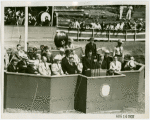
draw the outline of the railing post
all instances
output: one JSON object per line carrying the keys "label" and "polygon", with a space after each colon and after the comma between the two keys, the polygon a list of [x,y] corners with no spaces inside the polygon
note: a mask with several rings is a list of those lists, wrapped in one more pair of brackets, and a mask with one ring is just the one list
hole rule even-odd
{"label": "railing post", "polygon": [[77,28],[77,41],[79,41],[79,28]]}
{"label": "railing post", "polygon": [[56,13],[56,27],[58,27],[58,13]]}
{"label": "railing post", "polygon": [[110,42],[110,30],[108,30],[108,42]]}
{"label": "railing post", "polygon": [[94,39],[94,28],[92,28],[92,36]]}
{"label": "railing post", "polygon": [[127,41],[127,30],[125,30],[125,41]]}
{"label": "railing post", "polygon": [[134,42],[136,39],[136,29],[134,32]]}

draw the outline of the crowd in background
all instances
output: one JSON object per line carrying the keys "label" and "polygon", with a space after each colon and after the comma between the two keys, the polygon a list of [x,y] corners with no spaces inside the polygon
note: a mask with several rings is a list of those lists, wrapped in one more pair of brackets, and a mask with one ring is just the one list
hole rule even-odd
{"label": "crowd in background", "polygon": [[[4,24],[7,25],[25,25],[25,13],[23,9],[18,9],[16,10],[11,8],[7,8],[7,10],[5,7],[4,20]],[[29,12],[28,15],[28,25],[37,26],[50,26],[50,21],[46,15],[44,19],[42,22],[40,16],[36,15],[33,14]]]}
{"label": "crowd in background", "polygon": [[94,20],[90,23],[86,23],[86,21],[84,20],[80,21],[82,20],[75,19],[73,21],[72,19],[70,23],[69,24],[69,29],[75,28],[76,29],[80,29],[81,31],[85,31],[87,29],[97,29],[95,30],[103,32],[107,30],[112,30],[110,31],[116,32],[128,30],[136,30],[140,31],[145,30],[145,21],[143,19],[139,19],[135,20],[137,19],[127,20],[129,19],[125,20],[120,20],[119,22],[109,23],[105,23],[104,20],[101,24],[98,19],[92,19]]}
{"label": "crowd in background", "polygon": [[113,56],[110,56],[110,51],[106,50],[104,56],[99,54],[98,55],[96,44],[92,41],[94,41],[94,38],[90,38],[90,42],[85,46],[85,53],[86,54],[81,57],[79,57],[76,53],[74,49],[67,47],[63,48],[59,48],[59,52],[58,54],[54,56],[52,52],[50,47],[43,45],[40,46],[40,53],[39,53],[37,48],[36,47],[30,48],[26,52],[21,49],[21,45],[19,44],[17,45],[17,49],[9,58],[9,62],[7,66],[7,71],[10,72],[24,73],[40,75],[45,75],[49,76],[54,75],[59,75],[78,74],[89,75],[89,72],[94,69],[98,70],[102,69],[106,69],[106,75],[115,75],[113,74],[120,72],[124,67],[124,70],[136,70],[137,68],[138,63],[133,60],[135,59],[131,56],[129,61],[126,64],[124,61],[124,56],[122,43],[124,43],[120,40],[118,40],[118,44],[114,49]]}
{"label": "crowd in background", "polygon": [[5,8],[4,20],[4,24],[7,25],[24,25],[25,19],[25,15],[24,10],[19,10],[15,11],[14,9],[8,8],[6,10]]}

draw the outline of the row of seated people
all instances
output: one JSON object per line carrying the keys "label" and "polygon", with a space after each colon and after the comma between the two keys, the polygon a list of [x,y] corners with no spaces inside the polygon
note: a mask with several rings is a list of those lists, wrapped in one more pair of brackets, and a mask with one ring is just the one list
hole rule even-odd
{"label": "row of seated people", "polygon": [[[81,73],[82,69],[82,64],[80,64],[80,60],[78,56],[76,55],[74,50],[68,50],[64,51],[64,49],[60,49],[60,54],[58,54],[54,57],[52,53],[50,51],[49,47],[45,46],[44,45],[43,49],[41,45],[41,50],[42,48],[41,54],[39,54],[37,53],[37,49],[34,47],[32,51],[29,50],[28,54],[25,54],[20,48],[22,47],[19,45],[17,45],[17,48],[18,52],[13,55],[15,56],[11,57],[10,64],[7,69],[7,71],[12,72],[27,73],[46,75],[55,75],[59,74],[61,75],[65,73],[66,74],[72,74]],[[68,61],[66,62],[65,60],[66,56]],[[65,51],[65,55],[64,53]],[[13,67],[14,66],[16,67]]]}
{"label": "row of seated people", "polygon": [[73,22],[72,20],[69,24],[69,28],[71,29],[72,28],[78,28],[84,31],[84,30],[89,29],[105,30],[116,30],[116,31],[120,30],[122,31],[126,29],[134,30],[137,29],[139,31],[141,31],[145,29],[145,21],[144,23],[143,19],[140,19],[135,21],[135,20],[133,21],[129,20],[121,21],[117,23],[118,22],[112,23],[105,23],[104,20],[101,24],[97,21],[99,20],[92,20],[94,21],[89,24],[85,24],[87,23],[84,21],[80,22],[76,19],[75,18]]}
{"label": "row of seated people", "polygon": [[[47,54],[43,51],[40,56],[40,54],[36,54],[35,57],[35,59],[31,60],[27,58],[29,57],[20,54],[21,59],[18,59],[15,55],[12,59],[7,69],[8,72],[14,72],[25,73],[41,75],[49,75],[47,76],[55,75],[59,75],[78,74],[82,74],[86,75],[86,72],[92,69],[107,69],[107,75],[112,75],[116,72],[120,72],[122,67],[122,64],[117,60],[117,56],[113,58],[109,56],[109,52],[107,49],[105,52],[104,59],[102,59],[98,60],[95,56],[92,56],[92,51],[89,51],[86,56],[83,57],[81,61],[77,55],[76,55],[74,50],[68,50],[64,51],[64,49],[61,49],[59,54],[54,57],[52,57],[51,56],[52,60],[48,60],[48,58]],[[126,63],[125,68],[127,70],[132,70],[136,69],[136,67],[137,63],[135,62],[133,57],[131,57],[131,60]],[[51,51],[47,51],[45,52],[49,52]],[[44,49],[47,50],[49,49]]]}

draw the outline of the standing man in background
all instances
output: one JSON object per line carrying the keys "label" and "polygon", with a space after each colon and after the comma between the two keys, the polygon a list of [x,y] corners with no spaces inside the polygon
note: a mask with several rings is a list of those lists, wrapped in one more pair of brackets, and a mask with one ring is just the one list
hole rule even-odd
{"label": "standing man in background", "polygon": [[120,15],[119,19],[122,19],[122,17],[124,6],[120,6]]}
{"label": "standing man in background", "polygon": [[131,7],[130,5],[128,8],[127,16],[126,14],[126,19],[129,19],[130,21],[131,17],[131,12],[133,9],[132,5]]}
{"label": "standing man in background", "polygon": [[90,50],[91,52],[92,50],[92,56],[97,56],[97,52],[96,45],[94,42],[94,38],[92,36],[90,39],[90,42],[86,44],[85,49],[85,56],[86,54],[86,57]]}

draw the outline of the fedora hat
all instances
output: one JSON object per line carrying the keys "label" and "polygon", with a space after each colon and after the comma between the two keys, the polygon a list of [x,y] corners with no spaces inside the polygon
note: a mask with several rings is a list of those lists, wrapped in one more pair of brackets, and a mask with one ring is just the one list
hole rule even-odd
{"label": "fedora hat", "polygon": [[118,43],[122,43],[124,42],[120,39],[119,38]]}

